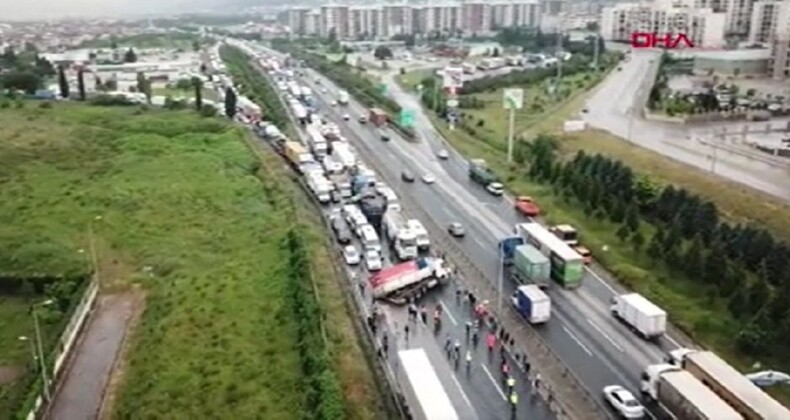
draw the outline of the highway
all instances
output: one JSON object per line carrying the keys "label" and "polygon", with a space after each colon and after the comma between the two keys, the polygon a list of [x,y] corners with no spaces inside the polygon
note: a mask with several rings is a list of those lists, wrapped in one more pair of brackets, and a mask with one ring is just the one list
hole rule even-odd
{"label": "highway", "polygon": [[[354,134],[349,139],[370,158],[375,168],[388,179],[398,179],[405,168],[417,174],[431,172],[438,181],[433,185],[396,183],[391,186],[401,195],[410,195],[440,227],[456,221],[465,224],[468,236],[458,244],[486,277],[480,281],[496,283],[500,274],[496,243],[511,232],[515,223],[526,221],[516,214],[509,199],[492,197],[479,186],[470,182],[467,175],[467,164],[460,155],[451,151],[451,157],[447,162],[438,160],[435,153],[442,148],[449,148],[435,131],[425,115],[421,115],[420,108],[415,106],[420,143],[409,143],[391,132],[392,142],[382,143],[377,128],[357,123],[356,118],[366,114],[366,109],[354,101],[346,110],[336,110],[328,105],[337,89],[326,79],[313,73],[306,81],[311,84],[317,75],[321,80],[321,86],[330,87],[328,93],[319,93],[319,98],[324,105],[322,112],[331,115],[348,111],[353,119],[346,123],[347,131]],[[617,287],[611,276],[599,269],[586,271],[583,287],[574,291],[567,291],[556,288],[550,291],[553,302],[553,320],[538,330],[542,337],[581,380],[586,388],[597,397],[605,385],[620,384],[628,387],[637,395],[639,374],[646,365],[660,361],[667,350],[677,347],[675,339],[663,339],[656,345],[641,340],[609,315],[609,302]],[[404,106],[411,107],[410,96],[394,85],[390,85],[390,94]],[[513,282],[505,281],[503,295],[508,297],[514,288]],[[319,87],[313,84],[314,91],[320,92]]]}
{"label": "highway", "polygon": [[697,123],[692,125],[646,120],[642,115],[642,109],[658,69],[659,52],[647,50],[633,50],[630,60],[621,63],[621,71],[612,72],[596,89],[586,104],[588,112],[580,115],[590,126],[607,131],[640,146],[739,183],[743,184],[781,199],[790,201],[790,184],[784,181],[790,173],[790,165],[771,164],[767,156],[755,151],[751,152],[756,158],[743,153],[735,153],[694,140],[697,136],[709,137],[715,129],[720,130],[724,128],[731,133],[741,132],[746,127],[752,130],[763,129],[767,125],[787,127],[787,119],[776,119],[770,123],[762,122],[731,122]]}
{"label": "highway", "polygon": [[[456,295],[456,285],[451,284],[444,289],[430,294],[419,303],[432,310],[440,303],[444,309],[440,329],[434,333],[433,321],[430,317],[425,325],[419,320],[409,321],[405,308],[386,304],[378,304],[384,315],[384,324],[380,326],[378,341],[380,346],[386,334],[390,349],[387,355],[389,376],[394,377],[399,383],[405,380],[400,373],[397,362],[397,350],[408,348],[424,348],[460,418],[466,420],[492,420],[513,418],[501,378],[500,369],[501,360],[498,350],[489,355],[481,339],[478,346],[472,345],[465,332],[465,323],[471,319],[471,307]],[[554,418],[546,403],[532,394],[529,380],[522,370],[514,367],[520,366],[509,353],[506,357],[511,366],[516,383],[515,391],[520,395],[515,418],[548,419]],[[468,351],[474,356],[468,372],[463,361],[457,366],[449,360],[443,348],[447,338],[460,341],[462,359]],[[355,289],[356,299],[364,305],[368,314],[372,311],[369,290]],[[346,271],[351,278],[364,279],[369,275],[363,266],[347,267]],[[322,114],[343,128],[342,113],[338,112],[333,114]],[[344,134],[357,144],[362,141],[353,130],[344,130]],[[385,267],[393,263],[389,251],[384,247]],[[338,206],[334,205],[326,208],[325,217]],[[366,162],[380,174],[375,162]],[[404,329],[406,323],[411,327],[407,338]],[[305,132],[299,127],[300,135],[305,139]]]}

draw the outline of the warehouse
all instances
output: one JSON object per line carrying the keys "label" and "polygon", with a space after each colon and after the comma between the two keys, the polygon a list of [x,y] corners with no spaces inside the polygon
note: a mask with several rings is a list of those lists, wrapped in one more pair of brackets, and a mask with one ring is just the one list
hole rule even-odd
{"label": "warehouse", "polygon": [[768,65],[770,57],[770,50],[766,49],[749,49],[745,50],[707,51],[696,52],[694,55],[694,73],[706,75],[711,73],[724,76],[759,77],[768,76]]}

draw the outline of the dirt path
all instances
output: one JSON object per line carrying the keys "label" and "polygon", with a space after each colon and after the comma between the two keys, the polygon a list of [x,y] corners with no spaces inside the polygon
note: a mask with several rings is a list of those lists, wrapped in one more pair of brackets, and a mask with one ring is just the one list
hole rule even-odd
{"label": "dirt path", "polygon": [[103,401],[105,392],[129,326],[142,301],[142,293],[129,292],[100,296],[93,314],[80,341],[75,349],[75,355],[68,367],[59,390],[55,396],[47,418],[54,420],[92,420],[97,418]]}

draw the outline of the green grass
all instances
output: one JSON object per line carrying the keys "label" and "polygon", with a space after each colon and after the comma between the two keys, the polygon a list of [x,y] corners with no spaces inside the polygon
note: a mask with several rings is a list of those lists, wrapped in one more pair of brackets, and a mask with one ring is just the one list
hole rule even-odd
{"label": "green grass", "polygon": [[[43,110],[29,103],[25,109],[0,111],[3,173],[12,177],[0,190],[1,215],[9,215],[30,237],[43,236],[72,246],[46,257],[45,263],[69,258],[64,254],[84,247],[87,222],[99,214],[103,218],[93,224],[105,286],[121,288],[136,282],[147,288],[147,306],[138,330],[133,333],[131,352],[113,415],[118,418],[246,418],[291,419],[307,415],[295,325],[284,299],[290,278],[285,275],[283,237],[296,220],[281,204],[293,198],[260,182],[287,183],[288,179],[273,170],[259,174],[261,162],[243,141],[245,133],[220,119],[204,119],[189,111],[141,111],[137,108],[103,108],[64,103]],[[335,276],[323,265],[315,267],[318,289],[327,291],[324,310],[332,322],[327,332],[339,354],[331,353],[343,387],[356,393],[346,397],[347,411],[360,419],[380,418],[371,372],[367,369],[345,308],[336,304],[342,295]],[[2,302],[0,333],[17,361],[25,361],[25,344],[6,340],[24,332],[24,304]],[[315,244],[310,251],[318,258],[328,258],[328,251]],[[309,223],[308,235],[320,235],[317,225]]]}
{"label": "green grass", "polygon": [[[458,150],[468,157],[484,158],[494,170],[506,179],[508,188],[518,194],[531,195],[539,202],[549,223],[571,223],[580,229],[582,242],[593,252],[594,257],[629,287],[647,296],[668,311],[673,322],[696,340],[719,353],[741,370],[748,370],[756,360],[736,351],[732,337],[738,324],[726,308],[726,302],[713,298],[698,284],[671,274],[664,264],[652,261],[641,252],[635,251],[630,243],[623,243],[615,234],[619,226],[584,214],[580,206],[555,194],[549,186],[533,182],[524,175],[523,170],[508,166],[502,148],[490,144],[459,130],[448,131],[445,123],[434,117],[434,123]],[[561,143],[561,153],[568,158],[580,150],[590,153],[600,153],[623,161],[639,173],[645,173],[658,182],[679,185],[714,202],[729,221],[763,224],[781,237],[790,239],[790,207],[786,204],[737,184],[723,180],[704,171],[689,167],[647,150],[632,145],[612,135],[598,131],[588,131],[566,135],[561,133],[561,123],[579,112],[587,96],[585,92],[571,98],[548,113],[530,116],[531,123],[523,124],[521,133],[526,139],[543,132],[557,135]],[[790,393],[786,389],[771,392],[786,404],[790,403]],[[765,365],[780,367],[788,366],[786,361],[772,360],[759,360]],[[642,223],[642,234],[649,239],[652,234],[652,227]]]}
{"label": "green grass", "polygon": [[[118,48],[167,48],[187,50],[192,50],[193,42],[199,38],[198,33],[170,33],[166,34],[140,34],[115,38]],[[86,41],[80,44],[79,48],[87,48],[106,49],[111,48],[113,42],[113,38],[109,37],[104,39],[95,39]]]}
{"label": "green grass", "polygon": [[[170,96],[175,99],[178,98],[193,99],[194,95],[194,89],[186,90],[179,89],[171,87],[152,88],[152,95]],[[214,102],[218,101],[218,97],[215,91],[207,87],[203,87],[201,90],[203,99],[209,100]]]}

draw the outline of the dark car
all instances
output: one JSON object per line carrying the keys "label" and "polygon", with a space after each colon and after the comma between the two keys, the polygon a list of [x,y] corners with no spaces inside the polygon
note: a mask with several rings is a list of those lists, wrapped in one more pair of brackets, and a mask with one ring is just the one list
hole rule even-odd
{"label": "dark car", "polygon": [[386,134],[381,134],[381,140],[385,142],[389,142],[390,141],[390,137]]}
{"label": "dark car", "polygon": [[408,171],[403,171],[401,175],[401,177],[404,182],[408,182],[410,183],[415,181],[415,177],[414,174]]}
{"label": "dark car", "polygon": [[352,234],[350,229],[345,221],[340,217],[336,217],[331,220],[331,226],[336,236],[337,241],[341,244],[347,244],[351,242],[352,238]]}
{"label": "dark car", "polygon": [[331,193],[331,201],[334,203],[339,203],[343,200],[341,192],[337,190],[333,190]]}

